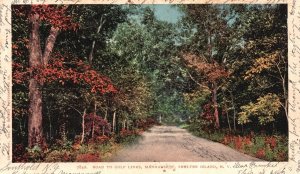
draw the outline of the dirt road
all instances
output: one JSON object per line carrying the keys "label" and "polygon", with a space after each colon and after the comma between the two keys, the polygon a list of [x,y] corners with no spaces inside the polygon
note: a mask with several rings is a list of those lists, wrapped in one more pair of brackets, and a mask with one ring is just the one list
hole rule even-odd
{"label": "dirt road", "polygon": [[171,162],[182,161],[186,162],[209,161],[259,161],[259,159],[249,156],[234,150],[224,145],[200,138],[194,136],[185,130],[174,126],[155,126],[148,131],[144,133],[141,140],[136,144],[125,148],[116,153],[112,158],[107,161],[114,162]]}

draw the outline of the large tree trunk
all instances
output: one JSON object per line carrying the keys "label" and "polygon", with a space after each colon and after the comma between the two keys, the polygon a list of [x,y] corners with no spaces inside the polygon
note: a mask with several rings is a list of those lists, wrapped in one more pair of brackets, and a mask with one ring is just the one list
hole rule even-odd
{"label": "large tree trunk", "polygon": [[28,147],[30,148],[36,145],[37,145],[42,148],[43,139],[42,120],[42,97],[41,93],[39,89],[39,85],[35,79],[30,79],[29,82],[29,98],[30,102],[29,107],[28,129]]}
{"label": "large tree trunk", "polygon": [[[30,100],[29,108],[28,129],[28,147],[30,148],[36,145],[40,147],[42,147],[43,136],[42,123],[42,95],[40,91],[40,86],[37,81],[32,76],[29,82],[29,102]],[[39,28],[40,24],[38,20],[39,16],[37,15],[33,15],[31,19],[32,23],[32,32],[30,38],[30,47],[29,64],[30,68],[32,68],[41,65],[41,50],[39,32]],[[30,75],[33,76],[33,74]]]}
{"label": "large tree trunk", "polygon": [[215,127],[218,128],[220,127],[219,116],[218,108],[217,97],[217,88],[216,83],[213,83],[212,99],[214,110],[215,123]]}
{"label": "large tree trunk", "polygon": [[[36,145],[42,147],[45,142],[43,135],[42,124],[42,95],[41,90],[42,84],[39,84],[37,80],[33,78],[33,74],[31,74],[31,78],[29,81],[29,100],[30,102],[29,107],[28,130],[28,147],[30,148]],[[32,68],[43,65],[46,66],[49,60],[49,57],[53,49],[56,38],[58,34],[59,30],[58,28],[51,27],[50,32],[45,45],[44,55],[42,55],[39,30],[40,25],[39,16],[37,13],[30,18],[32,25],[31,34],[29,44],[30,42],[29,51],[29,67]]]}

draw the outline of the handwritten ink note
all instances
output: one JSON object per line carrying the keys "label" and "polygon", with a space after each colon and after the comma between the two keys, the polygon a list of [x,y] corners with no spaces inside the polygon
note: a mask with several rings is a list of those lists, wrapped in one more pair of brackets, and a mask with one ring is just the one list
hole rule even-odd
{"label": "handwritten ink note", "polygon": [[298,173],[300,172],[300,158],[299,160],[300,152],[300,144],[299,119],[300,105],[299,101],[300,91],[300,48],[299,44],[300,40],[299,33],[300,35],[300,29],[299,25],[300,19],[299,6],[299,2],[296,2],[296,0],[293,0],[290,5],[289,18],[289,51],[290,49],[289,56],[289,118],[288,116],[289,124],[289,140],[290,138],[289,145],[289,159],[290,167],[288,167],[291,172]]}
{"label": "handwritten ink note", "polygon": [[11,98],[10,100],[11,92],[11,65],[10,67],[11,61],[11,32],[10,28],[11,14],[10,4],[0,4],[0,24],[1,28],[0,33],[0,139],[1,137],[0,146],[0,156],[4,157],[6,160],[10,161],[11,141],[11,131],[10,127],[11,119]]}

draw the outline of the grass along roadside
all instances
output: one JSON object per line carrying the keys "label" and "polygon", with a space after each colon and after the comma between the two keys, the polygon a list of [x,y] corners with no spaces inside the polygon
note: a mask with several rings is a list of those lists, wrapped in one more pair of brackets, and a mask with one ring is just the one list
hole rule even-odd
{"label": "grass along roadside", "polygon": [[269,161],[288,161],[288,137],[281,135],[268,135],[264,133],[257,133],[251,132],[247,135],[229,133],[229,131],[225,129],[208,132],[195,127],[191,125],[184,124],[179,127],[186,129],[194,135],[203,138],[211,140],[215,142],[218,142],[244,153],[254,157]]}

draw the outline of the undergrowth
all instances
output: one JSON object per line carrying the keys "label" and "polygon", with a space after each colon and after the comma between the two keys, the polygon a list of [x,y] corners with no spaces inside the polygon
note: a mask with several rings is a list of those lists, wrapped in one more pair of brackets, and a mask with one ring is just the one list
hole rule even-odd
{"label": "undergrowth", "polygon": [[247,135],[236,133],[230,133],[230,131],[225,129],[219,130],[209,131],[203,130],[196,126],[191,125],[187,126],[186,125],[183,127],[190,131],[193,135],[211,140],[212,141],[218,142],[228,146],[241,152],[252,156],[258,158],[269,161],[288,161],[288,137],[284,135],[268,135],[265,133],[257,133],[251,132]]}
{"label": "undergrowth", "polygon": [[138,124],[138,128],[132,129],[134,130],[123,129],[117,134],[113,134],[113,133],[108,136],[104,135],[95,137],[94,139],[88,139],[81,143],[80,142],[80,138],[76,137],[72,140],[66,140],[58,139],[52,144],[48,147],[43,148],[37,147],[30,148],[26,148],[21,144],[15,144],[13,152],[13,162],[99,162],[104,161],[109,158],[119,149],[123,146],[131,145],[135,143],[140,139],[143,132],[147,130],[155,124],[155,122],[141,122]]}

